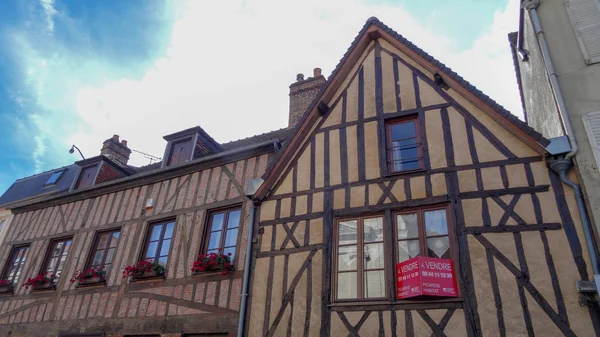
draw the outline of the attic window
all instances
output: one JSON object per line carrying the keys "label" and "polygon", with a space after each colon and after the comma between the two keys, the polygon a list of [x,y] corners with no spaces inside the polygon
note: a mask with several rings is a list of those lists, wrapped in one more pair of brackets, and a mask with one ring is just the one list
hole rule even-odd
{"label": "attic window", "polygon": [[167,166],[175,165],[189,161],[192,157],[192,149],[193,151],[192,142],[192,137],[187,138],[173,142],[171,146],[168,156]]}
{"label": "attic window", "polygon": [[52,185],[54,185],[60,178],[64,172],[65,171],[64,169],[55,172],[50,176],[45,184],[45,186]]}
{"label": "attic window", "polygon": [[88,187],[93,185],[96,178],[97,173],[98,165],[94,165],[86,167],[85,167],[81,169],[81,172],[78,179],[75,189],[78,189]]}

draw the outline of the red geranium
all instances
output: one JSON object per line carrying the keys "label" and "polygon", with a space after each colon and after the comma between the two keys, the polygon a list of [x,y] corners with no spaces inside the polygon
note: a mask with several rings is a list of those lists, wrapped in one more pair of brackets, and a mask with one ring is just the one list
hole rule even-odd
{"label": "red geranium", "polygon": [[100,281],[101,281],[105,280],[106,272],[103,265],[100,266],[96,268],[89,268],[83,271],[79,270],[76,271],[73,276],[70,280],[71,284],[77,282],[82,283],[84,280],[92,278],[99,277]]}
{"label": "red geranium", "polygon": [[41,287],[46,285],[50,283],[54,284],[55,282],[58,278],[55,274],[41,274],[33,278],[28,278],[26,282],[22,285],[26,288],[33,287]]}
{"label": "red geranium", "polygon": [[5,279],[1,279],[3,280],[0,280],[0,287],[5,287],[14,286],[14,282],[13,281],[9,281]]}
{"label": "red geranium", "polygon": [[157,262],[151,262],[146,260],[142,260],[133,265],[128,266],[124,268],[123,274],[123,278],[132,277],[140,277],[145,273],[154,271],[158,275],[163,275],[166,269],[162,265]]}
{"label": "red geranium", "polygon": [[200,254],[197,259],[193,264],[192,269],[191,267],[192,272],[197,273],[209,271],[221,271],[221,275],[227,275],[234,268],[231,256],[231,252],[225,255],[220,248],[218,252],[219,253]]}

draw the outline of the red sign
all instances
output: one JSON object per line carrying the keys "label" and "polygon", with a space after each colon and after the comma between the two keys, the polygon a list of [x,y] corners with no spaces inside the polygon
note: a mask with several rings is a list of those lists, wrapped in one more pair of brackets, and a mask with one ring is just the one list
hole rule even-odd
{"label": "red sign", "polygon": [[425,257],[416,257],[397,264],[397,295],[398,299],[404,299],[422,295],[448,297],[456,297],[458,296],[454,270],[453,261],[449,259],[444,259]]}

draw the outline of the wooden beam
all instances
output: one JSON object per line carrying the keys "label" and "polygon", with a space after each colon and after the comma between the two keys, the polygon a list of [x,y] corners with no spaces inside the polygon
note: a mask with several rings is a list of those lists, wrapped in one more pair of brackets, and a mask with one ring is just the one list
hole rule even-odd
{"label": "wooden beam", "polygon": [[563,229],[561,223],[542,223],[540,224],[525,224],[519,225],[497,226],[489,226],[466,227],[466,232],[473,235],[489,233],[514,233],[532,231],[557,230]]}

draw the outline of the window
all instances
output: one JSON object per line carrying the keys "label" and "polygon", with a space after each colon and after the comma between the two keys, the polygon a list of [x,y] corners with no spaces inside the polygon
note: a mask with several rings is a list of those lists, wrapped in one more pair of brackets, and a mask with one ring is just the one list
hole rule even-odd
{"label": "window", "polygon": [[420,139],[420,135],[417,126],[417,121],[416,117],[397,119],[387,122],[386,128],[387,130],[387,160],[388,172],[392,173],[418,169],[422,167],[421,163],[422,155]]}
{"label": "window", "polygon": [[70,249],[72,244],[72,238],[64,238],[60,239],[52,240],[50,243],[43,269],[42,268],[42,273],[53,274],[59,277],[62,271]]}
{"label": "window", "polygon": [[62,175],[64,172],[64,170],[60,170],[51,174],[51,176],[50,176],[45,184],[45,186],[51,185],[55,184]]}
{"label": "window", "polygon": [[89,267],[96,268],[104,266],[104,270],[108,271],[111,264],[115,255],[120,234],[120,230],[119,229],[115,230],[103,232],[97,234],[91,254],[89,263]]}
{"label": "window", "polygon": [[[395,278],[395,273],[386,273],[386,269],[395,271],[397,263],[406,261],[417,256],[425,256],[437,258],[452,259],[453,255],[452,249],[453,245],[452,227],[448,225],[446,206],[436,206],[414,210],[397,212],[393,213],[389,223],[385,223],[383,215],[372,215],[340,219],[335,222],[333,245],[333,289],[332,296],[335,301],[391,300],[391,290],[386,288]],[[386,235],[394,237],[386,244],[384,239]]]}
{"label": "window", "polygon": [[3,271],[2,278],[4,280],[11,281],[16,284],[18,281],[24,266],[27,256],[29,249],[29,245],[25,246],[13,247]]}
{"label": "window", "polygon": [[337,300],[384,298],[386,294],[385,289],[385,260],[383,239],[384,233],[383,216],[361,218],[363,217],[337,221],[336,225],[337,243],[335,251],[337,255],[336,264],[336,292],[335,296]]}
{"label": "window", "polygon": [[82,169],[75,188],[76,189],[88,187],[93,185],[96,177],[97,169],[98,165],[95,165],[83,168]]}
{"label": "window", "polygon": [[439,258],[451,258],[450,239],[446,215],[446,208],[438,209],[422,210],[398,213],[395,215],[397,234],[398,262],[402,262],[417,256],[425,256]]}
{"label": "window", "polygon": [[147,237],[143,259],[152,262],[158,261],[159,264],[166,267],[174,229],[175,225],[175,218],[170,220],[150,224]]}
{"label": "window", "polygon": [[232,260],[235,260],[236,247],[241,213],[241,207],[212,212],[209,217],[207,241],[205,250],[207,254],[209,253],[218,252],[219,249],[222,249],[224,254],[228,254],[231,253]]}
{"label": "window", "polygon": [[180,140],[172,143],[167,164],[168,166],[183,163],[191,160],[192,152],[192,139],[190,138]]}

